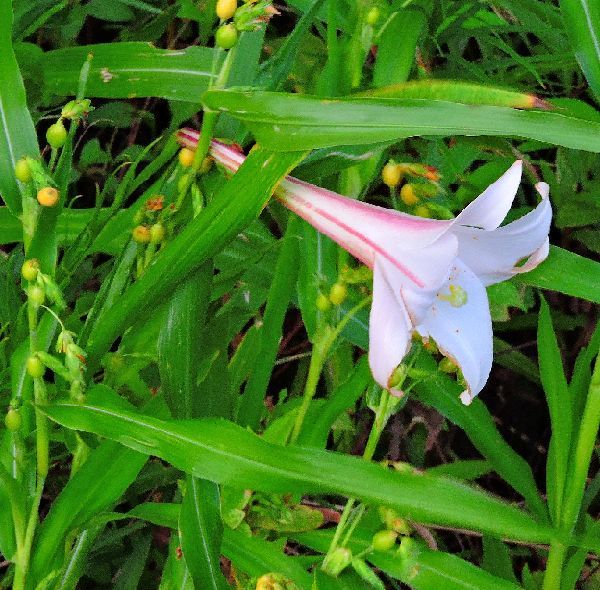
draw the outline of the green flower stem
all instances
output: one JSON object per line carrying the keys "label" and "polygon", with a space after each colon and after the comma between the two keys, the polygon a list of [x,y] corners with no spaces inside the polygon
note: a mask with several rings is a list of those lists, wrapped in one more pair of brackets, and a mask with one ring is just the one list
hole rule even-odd
{"label": "green flower stem", "polygon": [[337,0],[328,0],[327,44],[328,58],[328,96],[337,96],[339,93],[339,85],[340,54],[337,25]]}
{"label": "green flower stem", "polygon": [[359,303],[346,314],[338,324],[335,329],[327,325],[322,326],[318,331],[316,336],[311,358],[307,380],[305,386],[302,403],[299,409],[289,441],[292,444],[296,442],[301,431],[303,423],[311,401],[315,395],[321,373],[329,352],[332,346],[339,335],[353,316],[361,309],[371,302],[370,296]]}
{"label": "green flower stem", "polygon": [[[387,422],[387,416],[389,404],[391,397],[389,391],[383,389],[379,405],[375,412],[375,416],[363,455],[363,459],[370,461],[372,458],[384,428]],[[341,537],[348,524],[356,499],[354,498],[349,498],[345,506],[337,526],[325,559],[337,549]],[[344,538],[342,545],[346,545],[350,538],[364,511],[362,508],[351,522],[351,524]]]}
{"label": "green flower stem", "polygon": [[[219,113],[205,108],[204,111],[201,130],[194,156],[194,158],[191,168],[191,174],[188,175],[186,181],[181,189],[176,205],[176,209],[180,208],[183,200],[188,191],[194,177],[197,173],[209,152],[211,142]],[[227,54],[220,71],[214,83],[209,86],[209,89],[216,89],[223,88],[227,83],[236,54],[237,44]]]}

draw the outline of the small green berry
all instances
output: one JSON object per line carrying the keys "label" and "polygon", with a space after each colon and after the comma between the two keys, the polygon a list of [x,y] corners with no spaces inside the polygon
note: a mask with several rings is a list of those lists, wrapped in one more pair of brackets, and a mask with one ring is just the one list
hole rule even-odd
{"label": "small green berry", "polygon": [[165,227],[161,223],[157,223],[152,225],[150,229],[150,243],[155,244],[159,244],[164,240],[166,232]]}
{"label": "small green berry", "polygon": [[58,120],[58,121],[49,127],[46,133],[46,138],[49,144],[53,148],[59,148],[63,147],[66,141],[67,137],[67,131],[61,119]]}
{"label": "small green berry", "polygon": [[380,11],[378,7],[372,7],[367,14],[366,19],[367,24],[371,25],[372,26],[376,25],[376,24],[380,17]]}
{"label": "small green berry", "polygon": [[28,288],[27,293],[29,300],[36,306],[40,306],[44,304],[45,300],[45,292],[43,288],[37,284],[33,284]]}
{"label": "small green berry", "polygon": [[26,362],[26,370],[29,375],[34,378],[42,378],[45,372],[45,367],[41,361],[37,356],[29,356]]}
{"label": "small green berry", "polygon": [[22,424],[22,419],[20,411],[11,407],[6,414],[4,420],[6,428],[10,431],[15,431],[19,430]]}
{"label": "small green berry", "polygon": [[331,303],[329,299],[325,294],[321,293],[318,294],[316,301],[316,306],[318,310],[322,312],[326,312],[331,306]]}
{"label": "small green berry", "polygon": [[23,183],[29,183],[32,178],[32,174],[30,166],[27,158],[21,158],[16,162],[15,167],[15,175],[18,180]]}
{"label": "small green berry", "polygon": [[238,38],[238,33],[237,29],[234,24],[231,23],[222,25],[218,28],[215,34],[215,42],[217,46],[225,50],[230,49],[236,45]]}
{"label": "small green berry", "polygon": [[29,282],[34,281],[37,277],[40,267],[39,261],[36,259],[29,259],[24,262],[21,269],[21,273],[23,278]]}
{"label": "small green berry", "polygon": [[458,368],[456,364],[450,359],[445,357],[439,362],[438,368],[443,372],[449,374],[457,373],[456,372]]}
{"label": "small green berry", "polygon": [[337,282],[331,287],[329,295],[330,302],[334,305],[340,305],[346,299],[347,295],[347,288],[344,283]]}
{"label": "small green berry", "polygon": [[144,244],[149,243],[151,238],[150,231],[148,227],[141,225],[139,225],[134,228],[132,232],[132,236],[134,241],[140,244]]}
{"label": "small green berry", "polygon": [[372,546],[375,551],[387,551],[391,549],[395,545],[398,534],[396,531],[390,530],[381,530],[373,535],[371,543]]}

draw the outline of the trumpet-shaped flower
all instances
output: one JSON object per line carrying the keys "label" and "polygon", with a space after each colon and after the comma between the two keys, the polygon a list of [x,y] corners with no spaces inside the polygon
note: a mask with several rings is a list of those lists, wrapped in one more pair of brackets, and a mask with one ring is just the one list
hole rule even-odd
{"label": "trumpet-shaped flower", "polygon": [[[435,220],[416,217],[351,199],[291,177],[284,178],[275,195],[287,207],[332,239],[373,270],[373,301],[370,315],[369,362],[376,381],[396,395],[392,380],[393,373],[410,349],[412,334],[416,332],[425,339],[432,338],[442,352],[460,367],[467,387],[461,395],[463,403],[468,404],[485,386],[492,364],[492,325],[485,287],[532,269],[545,259],[549,250],[548,234],[552,215],[547,183],[535,185],[542,199],[536,208],[516,221],[500,226],[511,207],[521,179],[522,163],[517,161],[453,220]],[[236,150],[214,141],[210,152],[216,161],[234,172],[245,157]],[[179,131],[180,142],[193,148],[198,138],[197,131]]]}

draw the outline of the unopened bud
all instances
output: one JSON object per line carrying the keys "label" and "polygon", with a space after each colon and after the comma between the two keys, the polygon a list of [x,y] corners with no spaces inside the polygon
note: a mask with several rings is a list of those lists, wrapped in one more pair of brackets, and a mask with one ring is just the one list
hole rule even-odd
{"label": "unopened bud", "polygon": [[418,205],[414,210],[414,214],[419,217],[427,218],[431,218],[432,217],[432,213],[428,206],[426,205]]}
{"label": "unopened bud", "polygon": [[59,191],[53,187],[48,186],[39,190],[37,194],[37,200],[40,205],[44,207],[54,207],[58,203],[59,199]]}
{"label": "unopened bud", "polygon": [[371,543],[372,546],[375,551],[388,551],[395,545],[398,534],[395,530],[381,530],[373,535]]}
{"label": "unopened bud", "polygon": [[29,163],[28,158],[21,158],[16,162],[15,167],[15,175],[18,180],[23,183],[29,183],[32,179],[32,172]]}
{"label": "unopened bud", "polygon": [[408,206],[413,206],[417,204],[420,200],[415,189],[415,185],[408,183],[403,185],[400,192],[400,197],[404,204]]}
{"label": "unopened bud", "polygon": [[179,162],[182,167],[187,168],[191,166],[194,160],[195,154],[193,150],[184,147],[179,151],[178,158]]}
{"label": "unopened bud", "polygon": [[378,21],[380,17],[380,11],[378,7],[372,7],[369,11],[366,16],[366,23],[372,26],[375,26]]}
{"label": "unopened bud", "polygon": [[148,227],[142,225],[138,225],[138,226],[134,228],[132,232],[132,236],[134,241],[140,244],[144,244],[149,243],[151,238],[150,235],[150,231]]}
{"label": "unopened bud", "polygon": [[331,302],[329,298],[324,294],[323,293],[319,293],[316,300],[316,306],[318,310],[322,312],[326,312],[331,306]]}
{"label": "unopened bud", "polygon": [[40,262],[36,259],[29,259],[24,262],[21,269],[21,274],[24,279],[30,282],[34,281],[37,277],[40,269]]}
{"label": "unopened bud", "polygon": [[400,182],[402,178],[402,171],[400,165],[399,165],[391,161],[386,164],[382,170],[381,176],[384,183],[391,188],[397,186]]}
{"label": "unopened bud", "polygon": [[337,282],[331,287],[329,295],[330,302],[334,305],[340,305],[346,299],[347,295],[347,287],[343,283]]}
{"label": "unopened bud", "polygon": [[331,576],[336,577],[352,562],[352,554],[351,550],[345,547],[337,547],[334,551],[326,556],[322,565],[322,569]]}
{"label": "unopened bud", "polygon": [[237,9],[237,0],[218,0],[215,9],[217,16],[222,20],[227,20],[233,17]]}
{"label": "unopened bud", "polygon": [[49,127],[46,133],[46,138],[50,146],[55,149],[63,147],[66,141],[67,137],[67,131],[61,119],[58,120],[58,121]]}
{"label": "unopened bud", "polygon": [[4,422],[6,429],[13,432],[19,430],[22,424],[22,419],[21,415],[20,410],[10,407],[8,411],[5,416]]}
{"label": "unopened bud", "polygon": [[438,365],[439,370],[445,373],[450,374],[456,373],[458,368],[456,364],[452,360],[445,356]]}

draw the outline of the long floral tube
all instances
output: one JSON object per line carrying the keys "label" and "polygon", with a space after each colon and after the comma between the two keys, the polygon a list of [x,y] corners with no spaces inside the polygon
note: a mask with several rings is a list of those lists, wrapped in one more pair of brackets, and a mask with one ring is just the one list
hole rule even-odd
{"label": "long floral tube", "polygon": [[[291,177],[284,178],[275,195],[285,206],[332,239],[373,270],[373,301],[370,316],[369,343],[369,361],[374,377],[380,385],[398,396],[402,393],[393,389],[392,375],[409,350],[413,332],[434,340],[442,352],[460,367],[466,384],[460,399],[467,405],[484,388],[492,366],[492,324],[485,286],[503,281],[534,268],[547,257],[549,249],[548,236],[552,214],[547,183],[535,185],[542,199],[535,209],[514,222],[500,227],[511,207],[521,179],[522,163],[517,161],[453,220],[434,220],[417,217],[354,200]],[[213,140],[210,154],[219,164],[234,172],[244,160],[242,152]],[[179,143],[194,149],[198,139],[197,131],[185,129],[178,132]]]}

